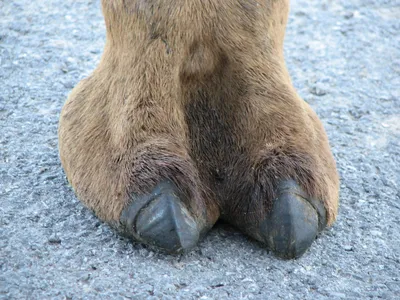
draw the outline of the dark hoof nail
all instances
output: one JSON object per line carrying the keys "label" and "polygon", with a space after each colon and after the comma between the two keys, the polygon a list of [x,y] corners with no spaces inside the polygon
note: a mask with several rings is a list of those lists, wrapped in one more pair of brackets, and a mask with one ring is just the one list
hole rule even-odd
{"label": "dark hoof nail", "polygon": [[135,195],[132,200],[132,204],[122,212],[120,220],[125,228],[125,233],[144,243],[160,248],[171,253],[178,253],[193,248],[197,243],[199,239],[199,227],[189,211],[181,201],[177,193],[177,189],[175,185],[167,180],[157,185],[150,194],[142,195]]}
{"label": "dark hoof nail", "polygon": [[272,211],[266,220],[261,223],[261,233],[264,238],[267,245],[277,256],[287,259],[291,259],[300,257],[311,246],[317,235],[326,225],[326,216],[325,209],[322,203],[314,199],[310,199],[293,180],[288,180],[281,183],[278,188],[277,197],[273,205]]}

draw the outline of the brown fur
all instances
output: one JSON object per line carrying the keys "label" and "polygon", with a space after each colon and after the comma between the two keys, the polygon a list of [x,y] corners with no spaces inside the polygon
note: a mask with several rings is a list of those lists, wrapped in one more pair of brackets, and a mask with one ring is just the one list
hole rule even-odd
{"label": "brown fur", "polygon": [[107,30],[107,41],[100,64],[90,77],[80,82],[70,95],[61,115],[59,133],[61,160],[68,178],[80,199],[102,219],[111,223],[118,222],[122,209],[129,203],[129,194],[149,192],[155,184],[164,178],[172,179],[188,197],[188,205],[194,214],[200,214],[201,208],[207,207],[207,222],[212,224],[221,216],[254,237],[252,230],[262,219],[271,207],[278,181],[285,178],[294,178],[309,195],[321,200],[326,207],[329,225],[335,221],[338,205],[338,176],[325,132],[316,114],[297,94],[292,85],[283,57],[283,43],[289,4],[289,0],[169,0],[102,0]]}

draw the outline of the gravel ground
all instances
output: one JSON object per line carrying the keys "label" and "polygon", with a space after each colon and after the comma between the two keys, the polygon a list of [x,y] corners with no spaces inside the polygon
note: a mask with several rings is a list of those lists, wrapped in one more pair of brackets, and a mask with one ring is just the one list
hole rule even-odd
{"label": "gravel ground", "polygon": [[121,238],[106,225],[98,221],[75,197],[67,182],[59,161],[57,147],[57,129],[59,112],[68,94],[78,81],[89,74],[99,61],[104,43],[105,31],[98,0],[50,1],[0,0],[0,299],[267,299],[379,299],[400,299],[400,14],[400,0],[293,0],[286,42],[286,57],[293,81],[299,92],[316,110],[326,127],[342,179],[340,214],[336,224],[322,235],[301,259],[294,261],[283,261],[274,257],[259,245],[225,224],[219,224],[193,252],[182,256],[170,256],[155,252]]}

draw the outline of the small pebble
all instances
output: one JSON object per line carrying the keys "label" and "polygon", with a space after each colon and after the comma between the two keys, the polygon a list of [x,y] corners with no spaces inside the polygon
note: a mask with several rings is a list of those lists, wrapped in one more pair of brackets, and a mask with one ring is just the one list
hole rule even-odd
{"label": "small pebble", "polygon": [[344,18],[346,19],[350,19],[354,17],[354,13],[352,12],[347,12],[344,14]]}
{"label": "small pebble", "polygon": [[310,89],[310,93],[317,96],[323,96],[327,94],[327,91],[324,89],[320,87],[316,86],[315,86]]}
{"label": "small pebble", "polygon": [[345,245],[344,248],[345,251],[353,251],[353,247],[349,245]]}
{"label": "small pebble", "polygon": [[52,244],[61,244],[61,239],[56,235],[52,235],[48,240],[49,243]]}

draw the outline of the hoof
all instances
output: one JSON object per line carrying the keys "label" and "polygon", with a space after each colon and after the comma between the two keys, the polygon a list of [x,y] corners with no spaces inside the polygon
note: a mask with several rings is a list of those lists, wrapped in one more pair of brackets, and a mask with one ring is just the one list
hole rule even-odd
{"label": "hoof", "polygon": [[134,195],[131,204],[123,210],[120,220],[124,228],[125,234],[133,238],[146,244],[151,245],[171,253],[178,253],[193,248],[197,243],[200,235],[198,225],[191,214],[179,198],[176,186],[169,181],[165,181],[158,184],[151,193],[144,195]]}
{"label": "hoof", "polygon": [[274,254],[282,258],[289,259],[297,258],[303,255],[306,250],[311,246],[317,235],[326,225],[326,214],[324,206],[321,202],[314,199],[310,199],[293,180],[287,180],[282,182],[278,187],[277,195],[272,210],[267,219],[262,222],[260,226],[261,234],[268,248],[274,252]]}

